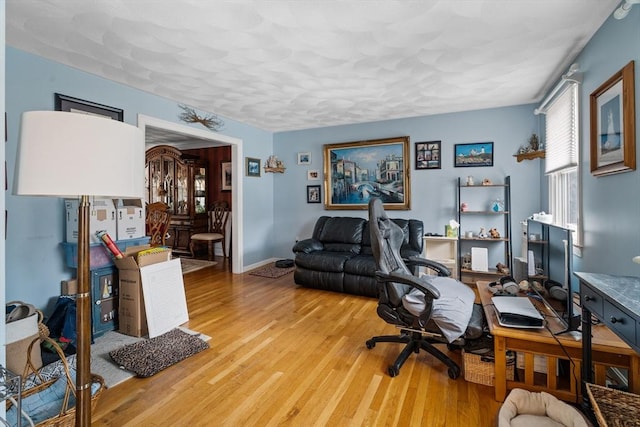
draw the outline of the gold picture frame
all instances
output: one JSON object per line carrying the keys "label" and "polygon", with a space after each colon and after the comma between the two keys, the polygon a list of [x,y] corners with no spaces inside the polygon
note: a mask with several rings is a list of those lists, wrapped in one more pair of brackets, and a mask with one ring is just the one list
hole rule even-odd
{"label": "gold picture frame", "polygon": [[369,198],[380,197],[383,202],[385,209],[410,210],[410,177],[409,140],[408,136],[324,145],[324,202],[326,210],[367,210]]}
{"label": "gold picture frame", "polygon": [[636,166],[635,141],[635,114],[634,61],[631,61],[594,91],[590,96],[590,150],[591,172],[593,176],[602,176],[635,170]]}

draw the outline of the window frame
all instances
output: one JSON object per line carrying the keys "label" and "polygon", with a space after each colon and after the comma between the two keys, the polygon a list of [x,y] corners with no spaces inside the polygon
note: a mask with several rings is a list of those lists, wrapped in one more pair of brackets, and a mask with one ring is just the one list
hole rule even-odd
{"label": "window frame", "polygon": [[[563,166],[554,168],[551,172],[546,172],[548,191],[548,205],[550,213],[553,214],[553,224],[572,230],[573,238],[574,253],[579,256],[583,242],[582,223],[582,215],[580,143],[580,94],[578,82],[567,82],[567,86],[562,91],[544,111],[545,117],[545,140],[547,157],[559,148],[569,153]],[[569,114],[569,117],[560,117],[560,119],[565,120],[572,129],[565,129],[564,136],[568,136],[568,141],[561,142],[550,150],[548,146],[555,144],[553,140],[548,139],[549,130],[547,129],[549,114],[557,114],[552,107],[558,100],[567,101],[561,98],[567,95],[572,96],[569,100],[571,104],[570,108],[559,109],[562,114]],[[575,221],[571,220],[572,209],[576,217]],[[574,184],[576,189],[571,189]]]}

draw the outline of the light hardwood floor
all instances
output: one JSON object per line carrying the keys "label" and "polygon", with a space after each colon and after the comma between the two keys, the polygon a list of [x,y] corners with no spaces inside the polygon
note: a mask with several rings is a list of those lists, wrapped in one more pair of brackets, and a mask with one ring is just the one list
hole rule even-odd
{"label": "light hardwood floor", "polygon": [[[401,350],[400,344],[380,344],[368,351],[364,342],[372,336],[397,332],[377,317],[375,299],[302,288],[293,283],[293,272],[277,279],[262,278],[248,274],[233,275],[219,257],[217,265],[185,275],[185,284],[190,320],[187,327],[211,336],[210,348],[147,379],[133,378],[104,392],[93,412],[92,425],[99,426],[376,426],[495,426],[500,404],[493,399],[493,388],[467,382],[461,377],[451,381],[445,367],[427,354],[412,355],[395,378],[389,377],[385,371]],[[457,351],[454,356],[459,362],[461,357]]]}

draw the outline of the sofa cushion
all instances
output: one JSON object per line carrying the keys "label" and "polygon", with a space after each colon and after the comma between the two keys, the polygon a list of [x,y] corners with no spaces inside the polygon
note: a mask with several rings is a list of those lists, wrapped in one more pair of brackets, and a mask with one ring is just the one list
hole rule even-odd
{"label": "sofa cushion", "polygon": [[362,243],[363,231],[366,220],[361,218],[337,217],[333,217],[326,220],[319,236],[319,240],[325,244],[325,246],[329,243],[344,243],[360,245]]}
{"label": "sofa cushion", "polygon": [[347,252],[318,251],[310,254],[304,253],[299,253],[296,255],[295,262],[296,266],[311,270],[331,272],[343,272],[344,268],[345,262],[354,256],[354,254]]}
{"label": "sofa cushion", "polygon": [[345,264],[344,268],[344,272],[348,274],[359,275],[364,276],[375,277],[376,266],[375,261],[373,257],[369,255],[357,255],[348,260]]}

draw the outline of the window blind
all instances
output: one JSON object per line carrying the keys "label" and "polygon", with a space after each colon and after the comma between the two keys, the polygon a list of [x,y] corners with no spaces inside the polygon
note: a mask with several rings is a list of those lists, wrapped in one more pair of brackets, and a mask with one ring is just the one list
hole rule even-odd
{"label": "window blind", "polygon": [[546,175],[566,168],[578,166],[578,155],[577,151],[578,143],[578,128],[576,120],[578,116],[577,106],[578,90],[578,85],[574,83],[570,83],[564,90],[547,108],[545,112],[546,116],[546,138],[545,171]]}

